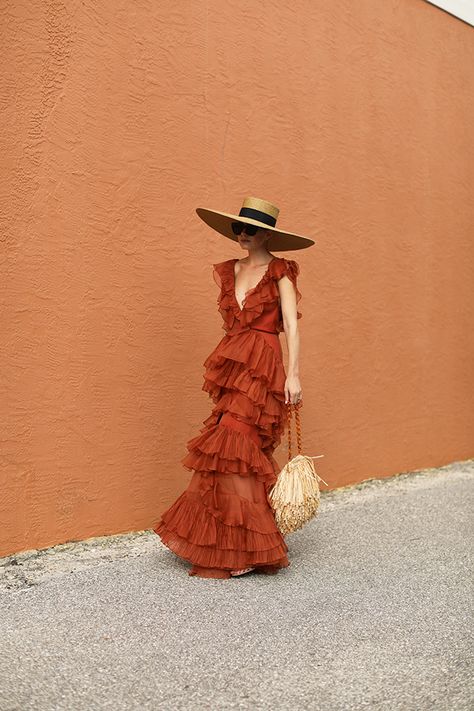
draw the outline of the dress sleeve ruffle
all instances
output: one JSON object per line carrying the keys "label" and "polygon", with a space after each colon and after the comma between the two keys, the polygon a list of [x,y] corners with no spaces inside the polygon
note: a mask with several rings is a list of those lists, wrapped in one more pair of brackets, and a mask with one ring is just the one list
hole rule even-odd
{"label": "dress sleeve ruffle", "polygon": [[219,288],[222,288],[221,263],[217,263],[212,265],[213,269],[212,274],[215,282]]}
{"label": "dress sleeve ruffle", "polygon": [[231,271],[233,264],[231,260],[227,260],[222,262],[213,264],[213,277],[220,290],[217,297],[217,302],[218,310],[222,316],[223,322],[222,328],[225,330],[231,329],[236,318],[233,300],[233,274]]}
{"label": "dress sleeve ruffle", "polygon": [[[276,260],[274,268],[274,275],[277,282],[284,276],[287,276],[293,284],[295,289],[297,306],[302,298],[302,295],[298,288],[297,278],[300,272],[299,264],[296,261],[284,258]],[[302,318],[302,313],[297,310],[297,319]]]}

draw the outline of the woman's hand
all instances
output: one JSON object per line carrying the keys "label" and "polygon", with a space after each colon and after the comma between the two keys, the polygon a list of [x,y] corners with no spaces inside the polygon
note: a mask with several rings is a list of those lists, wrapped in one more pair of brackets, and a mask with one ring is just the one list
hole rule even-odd
{"label": "woman's hand", "polygon": [[300,382],[299,377],[295,375],[288,375],[285,382],[285,386],[284,390],[285,394],[285,404],[289,403],[295,404],[302,399],[302,394]]}

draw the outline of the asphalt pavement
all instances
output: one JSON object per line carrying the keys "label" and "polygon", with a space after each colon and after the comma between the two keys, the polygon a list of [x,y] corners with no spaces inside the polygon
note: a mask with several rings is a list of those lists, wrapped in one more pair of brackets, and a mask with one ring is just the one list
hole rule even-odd
{"label": "asphalt pavement", "polygon": [[418,711],[454,711],[474,708],[472,532],[474,459],[322,493],[319,516],[301,530],[288,536],[290,566],[273,577],[252,573],[226,581],[188,577],[189,564],[166,549],[152,531],[75,542],[0,559],[0,711],[123,711],[224,709],[353,711],[359,709]]}

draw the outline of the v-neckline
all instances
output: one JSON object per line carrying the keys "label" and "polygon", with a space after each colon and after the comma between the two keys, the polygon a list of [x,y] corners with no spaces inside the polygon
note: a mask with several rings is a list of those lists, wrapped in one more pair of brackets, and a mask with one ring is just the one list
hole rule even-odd
{"label": "v-neckline", "polygon": [[245,302],[247,297],[249,293],[255,291],[260,285],[263,280],[267,275],[271,265],[273,261],[277,259],[277,257],[273,257],[267,264],[267,268],[262,276],[255,286],[247,290],[244,294],[243,303],[241,308],[238,302],[236,292],[236,285],[235,264],[239,261],[238,258],[234,258],[231,265],[232,273],[233,297],[240,314],[245,310]]}

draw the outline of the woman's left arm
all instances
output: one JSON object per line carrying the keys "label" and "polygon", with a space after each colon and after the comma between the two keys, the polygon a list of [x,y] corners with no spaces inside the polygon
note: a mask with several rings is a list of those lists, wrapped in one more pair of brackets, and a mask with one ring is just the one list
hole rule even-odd
{"label": "woman's left arm", "polygon": [[295,288],[288,276],[284,275],[278,281],[283,324],[288,350],[288,368],[287,377],[285,383],[285,404],[289,402],[295,404],[301,399],[301,387],[299,377],[299,352],[300,344],[297,314],[297,304]]}

